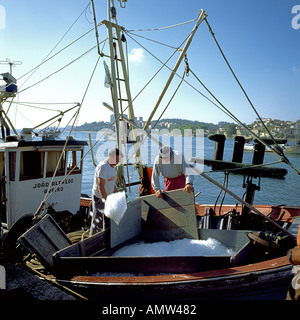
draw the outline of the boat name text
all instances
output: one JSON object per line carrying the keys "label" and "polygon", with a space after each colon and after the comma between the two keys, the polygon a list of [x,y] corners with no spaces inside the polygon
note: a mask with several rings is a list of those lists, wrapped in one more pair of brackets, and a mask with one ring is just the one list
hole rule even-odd
{"label": "boat name text", "polygon": [[[51,187],[55,187],[53,189],[50,189],[50,192],[56,191],[55,192],[63,191],[63,186],[60,185],[68,184],[72,184],[74,181],[74,179],[72,178],[69,179],[66,179],[62,181],[62,180],[57,181],[53,181],[51,184]],[[33,189],[37,189],[42,188],[48,188],[50,184],[49,182],[42,181],[42,182],[34,184],[33,187]],[[44,193],[47,193],[48,190],[46,189],[44,191]],[[61,187],[57,187],[57,186],[59,186]],[[56,187],[58,188],[54,189]]]}

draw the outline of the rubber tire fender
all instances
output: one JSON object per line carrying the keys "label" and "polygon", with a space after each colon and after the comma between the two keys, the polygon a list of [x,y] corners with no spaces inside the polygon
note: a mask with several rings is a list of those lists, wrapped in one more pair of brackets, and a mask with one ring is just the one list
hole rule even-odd
{"label": "rubber tire fender", "polygon": [[17,254],[18,238],[25,232],[30,228],[31,228],[33,224],[32,220],[34,215],[31,213],[26,213],[17,220],[10,229],[4,238],[3,243],[3,251],[4,255],[8,260],[12,262],[16,262],[17,260]]}

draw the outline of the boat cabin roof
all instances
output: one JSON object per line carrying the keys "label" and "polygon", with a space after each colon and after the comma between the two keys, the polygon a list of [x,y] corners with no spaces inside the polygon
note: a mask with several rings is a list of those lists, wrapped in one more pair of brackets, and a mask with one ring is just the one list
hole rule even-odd
{"label": "boat cabin roof", "polygon": [[[40,140],[32,141],[18,140],[16,141],[12,141],[4,142],[0,143],[0,150],[2,150],[8,148],[29,147],[63,147],[65,144],[66,140]],[[76,147],[83,146],[87,146],[87,141],[70,140],[67,142],[67,146]]]}

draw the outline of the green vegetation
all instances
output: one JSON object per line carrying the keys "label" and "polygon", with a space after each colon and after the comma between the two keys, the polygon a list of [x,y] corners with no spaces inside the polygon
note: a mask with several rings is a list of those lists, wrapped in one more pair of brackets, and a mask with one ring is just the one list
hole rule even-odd
{"label": "green vegetation", "polygon": [[[183,119],[176,119],[166,118],[158,121],[154,120],[151,123],[151,130],[155,129],[158,130],[166,129],[170,131],[178,128],[184,135],[184,130],[191,129],[193,134],[196,134],[196,129],[203,129],[205,136],[218,133],[220,134],[224,134],[229,138],[233,137],[236,135],[241,135],[248,136],[249,134],[243,127],[233,123],[223,121],[218,123],[219,124],[208,123]],[[274,120],[270,118],[263,119],[265,124],[274,137],[285,137],[294,136],[298,131],[298,127],[300,130],[300,119],[295,122],[289,121]],[[76,128],[80,131],[97,132],[102,129],[105,129],[111,126],[111,129],[114,130],[114,126],[109,122],[100,121],[98,122],[86,123]],[[258,135],[263,137],[265,135],[265,131],[261,122],[260,121],[256,121],[248,125],[251,130]],[[144,128],[145,122],[141,120],[136,122],[140,128]]]}

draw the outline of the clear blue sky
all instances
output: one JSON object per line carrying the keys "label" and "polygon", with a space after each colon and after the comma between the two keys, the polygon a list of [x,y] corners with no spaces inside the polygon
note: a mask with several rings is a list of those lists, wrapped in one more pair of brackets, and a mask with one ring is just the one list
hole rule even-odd
{"label": "clear blue sky", "polygon": [[[231,0],[153,0],[149,1],[129,0],[125,9],[121,9],[115,0],[118,14],[118,23],[124,26],[127,30],[164,27],[195,19],[200,9],[204,9],[208,15],[208,20],[225,54],[260,115],[264,117],[295,121],[300,118],[300,29],[295,30],[292,26],[292,8],[300,2],[289,0],[253,0],[249,1]],[[13,75],[18,79],[38,64],[46,57],[88,4],[88,0],[56,0],[48,1],[0,0],[1,18],[5,12],[5,27],[0,30],[0,60],[22,61],[22,65],[13,68]],[[227,108],[231,110],[242,122],[251,123],[256,117],[231,75],[209,33],[205,22],[199,28],[188,52],[189,66]],[[20,93],[17,100],[25,102],[81,102],[84,92],[97,59],[97,54],[95,50],[61,72],[35,86]],[[207,122],[232,121],[184,83],[163,117],[182,118]],[[78,124],[95,121],[108,121],[110,113],[102,105],[103,101],[111,103],[109,89],[104,88],[104,73],[103,62],[101,58],[92,83],[84,102]],[[130,73],[133,98],[161,65],[157,61],[136,43],[127,37],[130,56]],[[71,48],[43,66],[23,84],[27,76],[20,79],[17,84],[23,90],[65,65],[95,44],[94,32],[91,33]],[[136,116],[148,117],[169,74],[165,69],[134,103]],[[195,23],[191,23],[182,27],[160,31],[137,33],[175,47],[179,45],[192,29]],[[55,53],[74,39],[93,27],[91,14],[88,9],[54,51]],[[29,126],[43,118],[37,110],[19,106],[18,111],[26,117],[16,117],[12,108],[11,115],[17,127]],[[164,62],[174,49],[172,49],[138,38],[134,38]],[[106,0],[95,0],[98,22],[107,18]],[[179,80],[175,80],[158,110],[157,117],[165,106],[177,85]],[[191,84],[204,91],[191,74],[187,79]],[[103,26],[99,28],[100,39],[105,39],[107,29]],[[0,73],[9,71],[8,66],[0,65]],[[171,68],[175,63],[174,58],[169,64]],[[178,71],[180,75],[184,72],[182,66]],[[104,51],[108,52],[107,45]]]}

